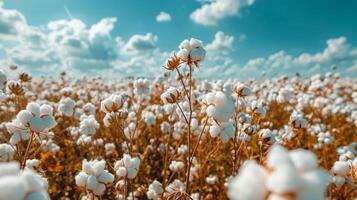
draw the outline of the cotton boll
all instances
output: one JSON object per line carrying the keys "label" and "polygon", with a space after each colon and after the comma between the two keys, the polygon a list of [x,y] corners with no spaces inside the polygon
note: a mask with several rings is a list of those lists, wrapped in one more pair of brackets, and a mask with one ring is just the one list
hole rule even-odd
{"label": "cotton boll", "polygon": [[33,115],[40,116],[40,106],[36,103],[30,102],[32,103],[30,103],[26,106],[26,110],[27,110],[33,114]]}
{"label": "cotton boll", "polygon": [[298,192],[300,188],[301,189],[302,185],[302,181],[293,166],[289,165],[281,165],[274,169],[273,173],[268,176],[266,185],[269,190],[275,193],[281,194],[293,192]]}
{"label": "cotton boll", "polygon": [[268,191],[265,185],[265,182],[268,175],[264,168],[260,166],[254,161],[247,161],[241,168],[238,176],[229,181],[228,190],[228,197],[233,200],[264,200],[265,196],[267,195]]}
{"label": "cotton boll", "polygon": [[7,176],[5,177],[1,177],[0,180],[0,189],[1,193],[0,196],[0,200],[23,200],[25,197],[27,190],[27,184],[21,179],[17,177]]}
{"label": "cotton boll", "polygon": [[330,177],[324,172],[321,170],[314,170],[309,172],[305,173],[301,176],[303,181],[303,185],[302,183],[303,188],[301,192],[299,192],[298,197],[298,199],[302,200],[307,199],[324,199],[325,193],[325,188],[329,185],[330,181]]}
{"label": "cotton boll", "polygon": [[96,187],[96,188],[93,189],[93,193],[96,195],[102,195],[104,192],[106,188],[104,184],[100,183],[98,183]]}
{"label": "cotton boll", "polygon": [[331,169],[332,172],[340,176],[345,176],[349,173],[350,167],[349,163],[345,161],[336,161]]}
{"label": "cotton boll", "polygon": [[98,182],[106,183],[110,183],[114,181],[114,177],[111,173],[105,172],[103,172],[98,178]]}
{"label": "cotton boll", "polygon": [[334,183],[338,189],[339,188],[340,188],[344,185],[346,181],[345,177],[339,176],[333,176],[332,179],[332,183]]}
{"label": "cotton boll", "polygon": [[87,184],[86,182],[87,189],[92,190],[96,189],[96,188],[98,184],[98,182],[95,176],[94,175],[90,175],[87,180]]}
{"label": "cotton boll", "polygon": [[88,178],[88,176],[85,172],[81,172],[75,176],[75,181],[76,185],[83,187],[87,186],[86,185],[87,180]]}
{"label": "cotton boll", "polygon": [[38,192],[34,192],[28,195],[26,199],[27,200],[49,200],[50,198],[46,192],[44,191],[36,191]]}
{"label": "cotton boll", "polygon": [[293,163],[291,162],[288,150],[287,150],[283,147],[279,145],[274,145],[270,150],[267,157],[267,166],[274,169],[279,166],[282,165],[293,165]]}
{"label": "cotton boll", "polygon": [[17,114],[17,120],[23,124],[25,126],[27,126],[30,122],[31,118],[32,120],[33,115],[31,114],[32,113],[26,110],[23,110],[21,111]]}
{"label": "cotton boll", "polygon": [[311,152],[307,150],[299,149],[288,152],[294,165],[299,172],[305,172],[316,169],[318,165],[316,155]]}
{"label": "cotton boll", "polygon": [[126,176],[127,171],[125,167],[120,167],[116,170],[118,171],[116,172],[118,176],[122,177]]}

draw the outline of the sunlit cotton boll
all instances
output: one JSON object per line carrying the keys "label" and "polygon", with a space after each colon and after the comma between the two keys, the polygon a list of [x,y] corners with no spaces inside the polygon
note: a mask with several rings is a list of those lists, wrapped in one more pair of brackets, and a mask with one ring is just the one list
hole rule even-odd
{"label": "sunlit cotton boll", "polygon": [[48,185],[46,180],[32,170],[27,168],[21,172],[20,168],[18,163],[13,162],[11,163],[0,163],[0,199],[3,200],[48,200],[50,199],[47,193],[47,189]]}
{"label": "sunlit cotton boll", "polygon": [[56,126],[56,122],[53,116],[52,115],[52,107],[46,104],[45,104],[41,106],[39,104],[35,103],[32,102],[27,105],[26,110],[24,110],[20,111],[17,115],[17,119],[23,126],[27,127],[31,130],[38,133],[50,130],[51,129]]}
{"label": "sunlit cotton boll", "polygon": [[266,170],[254,161],[247,161],[242,167],[239,172],[239,175],[234,178],[228,182],[228,195],[230,199],[235,200],[264,200],[268,191],[266,187],[266,181],[268,174]]}
{"label": "sunlit cotton boll", "polygon": [[89,115],[91,116],[84,117],[80,122],[80,127],[79,131],[81,134],[88,135],[94,135],[99,127],[100,126],[93,115]]}
{"label": "sunlit cotton boll", "polygon": [[177,172],[184,168],[184,163],[181,161],[177,161],[173,160],[173,162],[172,160],[169,166],[169,169],[174,172]]}
{"label": "sunlit cotton boll", "polygon": [[205,106],[206,104],[206,108],[205,110],[207,114],[207,116],[211,117],[219,122],[224,122],[228,121],[228,120],[232,114],[233,113],[234,105],[232,98],[226,95],[225,93],[221,92],[217,92],[213,93],[210,93],[205,96],[204,101]]}
{"label": "sunlit cotton boll", "polygon": [[132,157],[128,154],[124,154],[122,159],[116,162],[115,161],[114,168],[116,170],[116,174],[121,177],[126,177],[130,179],[134,179],[136,176],[138,172],[140,164],[140,159],[137,157]]}
{"label": "sunlit cotton boll", "polygon": [[[330,182],[329,176],[322,170],[318,168],[317,159],[313,153],[307,150],[301,149],[292,150],[290,152],[283,147],[275,144],[270,150],[267,157],[267,161],[268,169],[260,166],[254,161],[247,161],[247,164],[242,167],[238,176],[230,183],[228,195],[233,199],[238,199],[242,200],[249,199],[286,199],[288,194],[295,196],[297,200],[310,199],[323,200],[325,191],[327,186]],[[256,177],[253,179],[250,177]]]}
{"label": "sunlit cotton boll", "polygon": [[188,63],[189,64],[194,64],[197,66],[199,66],[199,62],[203,61],[206,54],[206,53],[205,49],[204,49],[201,41],[194,38],[189,39],[191,40],[183,40],[179,46],[179,50],[180,49],[177,55],[181,60]]}
{"label": "sunlit cotton boll", "polygon": [[101,103],[101,107],[100,109],[101,111],[106,113],[115,112],[122,108],[123,107],[126,100],[126,98],[122,95],[112,95],[102,101]]}
{"label": "sunlit cotton boll", "polygon": [[74,112],[75,103],[76,102],[71,99],[72,98],[66,97],[68,98],[63,99],[60,101],[58,109],[59,113],[63,115],[68,117],[72,116]]}
{"label": "sunlit cotton boll", "polygon": [[12,160],[14,155],[15,155],[15,152],[16,148],[10,145],[5,143],[6,144],[0,144],[0,161],[2,162],[6,162]]}
{"label": "sunlit cotton boll", "polygon": [[209,130],[210,136],[214,138],[219,135],[224,142],[228,142],[228,140],[234,136],[234,127],[232,122],[230,121],[226,122],[221,122],[220,124],[216,124],[216,123],[210,126]]}
{"label": "sunlit cotton boll", "polygon": [[98,196],[103,194],[106,188],[106,184],[113,183],[114,181],[114,175],[109,172],[105,169],[106,162],[103,160],[95,160],[91,161],[83,160],[82,165],[82,171],[76,175],[75,180],[77,186],[84,187],[88,190],[92,191],[95,195],[99,195]]}
{"label": "sunlit cotton boll", "polygon": [[161,96],[161,100],[166,104],[171,103],[169,104],[176,103],[180,96],[180,91],[177,89],[173,87],[170,87],[169,89],[164,92]]}
{"label": "sunlit cotton boll", "polygon": [[252,93],[251,88],[242,83],[238,83],[233,86],[234,93],[235,91],[237,95],[241,97],[245,97],[250,95]]}
{"label": "sunlit cotton boll", "polygon": [[30,134],[28,128],[27,128],[16,119],[15,118],[12,122],[8,123],[5,124],[7,130],[11,135],[11,137],[9,141],[10,144],[15,145],[22,141],[25,141],[29,139],[30,138]]}
{"label": "sunlit cotton boll", "polygon": [[146,194],[149,200],[150,199],[157,200],[161,197],[160,196],[163,192],[162,184],[156,180],[154,180],[153,183],[150,184],[148,190]]}

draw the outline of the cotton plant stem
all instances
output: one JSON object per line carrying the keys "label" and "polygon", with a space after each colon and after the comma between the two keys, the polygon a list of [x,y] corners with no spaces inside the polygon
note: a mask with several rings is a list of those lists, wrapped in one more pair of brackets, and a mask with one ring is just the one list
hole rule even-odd
{"label": "cotton plant stem", "polygon": [[193,150],[192,154],[190,158],[190,159],[191,164],[194,157],[195,153],[196,152],[200,142],[205,129],[208,122],[208,118],[206,118],[205,123],[201,131],[197,142],[196,143],[196,144]]}
{"label": "cotton plant stem", "polygon": [[188,161],[186,172],[186,183],[185,192],[188,193],[189,193],[189,179],[190,175],[191,161],[190,157],[191,153],[191,128],[192,112],[193,114],[192,107],[191,97],[192,93],[192,66],[193,65],[189,64],[189,70],[190,68],[189,77],[189,94],[188,98],[189,104],[190,113],[188,121],[188,141],[187,139],[188,147],[188,151],[187,156],[188,154],[188,158],[187,163]]}
{"label": "cotton plant stem", "polygon": [[31,129],[30,131],[30,139],[27,146],[24,157],[22,162],[22,166],[21,169],[24,169],[26,165],[26,162],[29,156],[29,152],[32,144],[33,142],[34,133]]}

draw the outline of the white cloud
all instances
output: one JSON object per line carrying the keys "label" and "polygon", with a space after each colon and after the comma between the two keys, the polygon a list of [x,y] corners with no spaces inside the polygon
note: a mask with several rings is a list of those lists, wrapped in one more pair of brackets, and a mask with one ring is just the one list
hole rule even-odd
{"label": "white cloud", "polygon": [[197,9],[191,13],[190,17],[194,22],[207,26],[212,26],[217,25],[219,21],[226,17],[233,16],[235,16],[239,14],[241,9],[245,7],[251,6],[256,1],[254,0],[216,0],[211,2],[210,2]]}
{"label": "white cloud", "polygon": [[152,34],[153,33],[148,33],[144,35],[141,35],[137,34],[132,36],[128,41],[123,48],[124,53],[130,54],[137,53],[148,52],[146,51],[152,50],[156,48],[156,45],[155,45],[158,39],[158,37],[157,36]]}
{"label": "white cloud", "polygon": [[167,22],[171,21],[171,17],[169,13],[164,12],[160,12],[156,17],[156,21],[159,22]]}
{"label": "white cloud", "polygon": [[206,49],[209,53],[214,54],[226,54],[232,51],[233,49],[234,36],[228,35],[221,31],[218,31],[215,35],[214,40],[210,43],[206,45]]}

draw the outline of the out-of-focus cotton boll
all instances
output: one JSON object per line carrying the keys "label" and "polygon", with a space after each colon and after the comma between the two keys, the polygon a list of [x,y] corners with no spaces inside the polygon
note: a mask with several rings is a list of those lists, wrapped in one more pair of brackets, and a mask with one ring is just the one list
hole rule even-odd
{"label": "out-of-focus cotton boll", "polygon": [[169,166],[169,169],[174,172],[177,172],[184,168],[184,163],[180,161],[175,161],[175,160],[171,162]]}
{"label": "out-of-focus cotton boll", "polygon": [[80,127],[79,131],[81,134],[88,135],[94,135],[99,127],[100,126],[93,115],[89,115],[91,116],[87,116],[81,119],[80,123]]}
{"label": "out-of-focus cotton boll", "polygon": [[235,200],[264,200],[268,191],[266,187],[266,180],[268,174],[264,168],[260,166],[254,161],[248,161],[240,168],[239,175],[234,178],[229,182],[228,191],[228,195],[230,199]]}
{"label": "out-of-focus cotton boll", "polygon": [[0,144],[0,161],[3,162],[7,162],[13,159],[13,156],[14,158],[16,148],[8,144],[4,143],[5,144]]}
{"label": "out-of-focus cotton boll", "polygon": [[157,200],[159,199],[161,194],[164,192],[163,189],[162,184],[156,180],[154,180],[149,186],[148,190],[146,194],[149,200],[150,199]]}
{"label": "out-of-focus cotton boll", "polygon": [[76,103],[71,98],[67,97],[68,98],[63,99],[60,101],[58,109],[59,113],[63,115],[68,117],[72,116],[74,112],[74,108]]}
{"label": "out-of-focus cotton boll", "polygon": [[215,93],[211,93],[207,94],[204,100],[204,103],[206,106],[205,110],[207,114],[207,116],[211,117],[219,122],[224,122],[228,121],[233,112],[234,106],[233,99],[222,92],[217,92]]}

